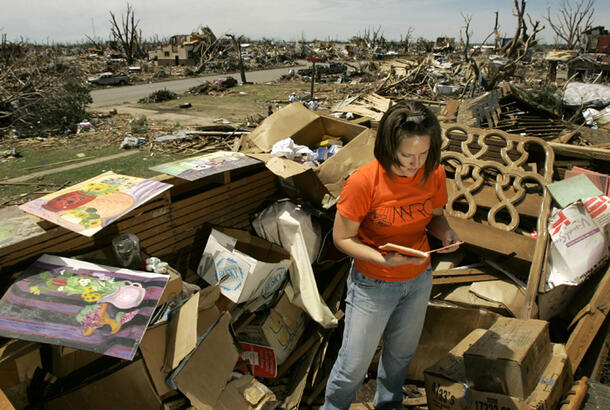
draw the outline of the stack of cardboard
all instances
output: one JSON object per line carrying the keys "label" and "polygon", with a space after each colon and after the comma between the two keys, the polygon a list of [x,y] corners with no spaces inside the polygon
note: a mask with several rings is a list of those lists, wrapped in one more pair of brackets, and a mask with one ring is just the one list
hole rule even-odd
{"label": "stack of cardboard", "polygon": [[562,344],[550,344],[547,322],[533,319],[527,320],[500,318],[487,330],[475,329],[444,357],[424,372],[428,405],[431,410],[442,409],[480,409],[487,408],[510,409],[555,409],[564,391],[571,381],[570,369],[565,348]]}

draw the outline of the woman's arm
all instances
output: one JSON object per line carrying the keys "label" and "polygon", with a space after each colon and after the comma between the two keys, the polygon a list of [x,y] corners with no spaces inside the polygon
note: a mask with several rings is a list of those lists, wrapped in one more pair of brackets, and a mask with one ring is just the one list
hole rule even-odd
{"label": "woman's arm", "polygon": [[[443,213],[443,208],[433,209],[433,214],[432,219],[427,228],[429,233],[442,241],[443,246],[447,246],[461,241],[455,231],[450,227]],[[459,245],[443,250],[437,251],[440,253],[446,253],[453,252],[458,249]]]}
{"label": "woman's arm", "polygon": [[377,250],[361,242],[357,235],[360,224],[349,219],[336,212],[333,229],[333,238],[335,246],[344,253],[353,258],[375,263],[384,266],[395,266],[407,264],[421,264],[426,262],[427,258],[408,257],[395,252],[391,252],[384,254]]}

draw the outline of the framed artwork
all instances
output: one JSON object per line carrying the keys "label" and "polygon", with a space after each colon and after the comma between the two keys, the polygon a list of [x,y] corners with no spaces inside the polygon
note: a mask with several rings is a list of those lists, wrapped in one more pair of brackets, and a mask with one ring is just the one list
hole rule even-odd
{"label": "framed artwork", "polygon": [[171,175],[187,180],[192,181],[229,170],[236,169],[260,163],[261,161],[239,152],[227,151],[219,151],[202,155],[155,166],[149,169]]}
{"label": "framed artwork", "polygon": [[91,236],[120,217],[171,187],[172,185],[156,181],[117,174],[110,171],[75,185],[23,204],[18,208],[86,236]]}
{"label": "framed artwork", "polygon": [[0,300],[0,336],[72,347],[130,360],[133,358],[169,277],[165,275],[107,266],[45,254],[26,270],[11,286]]}

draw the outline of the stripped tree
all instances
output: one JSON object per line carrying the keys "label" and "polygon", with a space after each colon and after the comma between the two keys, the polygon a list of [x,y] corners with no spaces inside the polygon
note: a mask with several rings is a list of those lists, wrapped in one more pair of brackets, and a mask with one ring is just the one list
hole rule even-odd
{"label": "stripped tree", "polygon": [[128,64],[131,65],[138,58],[142,58],[146,56],[142,44],[142,36],[141,31],[138,27],[140,21],[135,19],[135,12],[130,4],[127,2],[127,10],[126,14],[121,16],[121,23],[119,24],[116,17],[112,11],[109,12],[111,17],[111,33],[113,38],[120,46],[124,54]]}
{"label": "stripped tree", "polygon": [[592,18],[595,11],[594,7],[595,0],[582,0],[570,1],[562,0],[559,14],[552,18],[550,7],[547,10],[547,15],[545,18],[557,37],[565,41],[568,49],[573,49],[578,46],[583,48],[582,33],[592,27]]}

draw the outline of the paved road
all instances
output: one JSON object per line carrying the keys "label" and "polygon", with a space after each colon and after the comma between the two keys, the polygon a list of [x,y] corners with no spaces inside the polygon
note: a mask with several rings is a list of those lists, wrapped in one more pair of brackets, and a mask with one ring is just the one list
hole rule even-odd
{"label": "paved road", "polygon": [[[239,73],[231,73],[227,74],[217,74],[208,76],[184,79],[137,85],[100,89],[91,91],[91,95],[93,102],[89,107],[96,108],[112,105],[137,102],[137,100],[148,95],[157,90],[166,89],[180,94],[185,92],[189,89],[204,82],[213,80],[224,75],[229,75],[239,79]],[[247,72],[246,75],[246,80],[256,83],[260,83],[279,79],[282,75],[287,74],[290,68],[289,67],[275,69]],[[292,66],[295,71],[306,66]]]}

